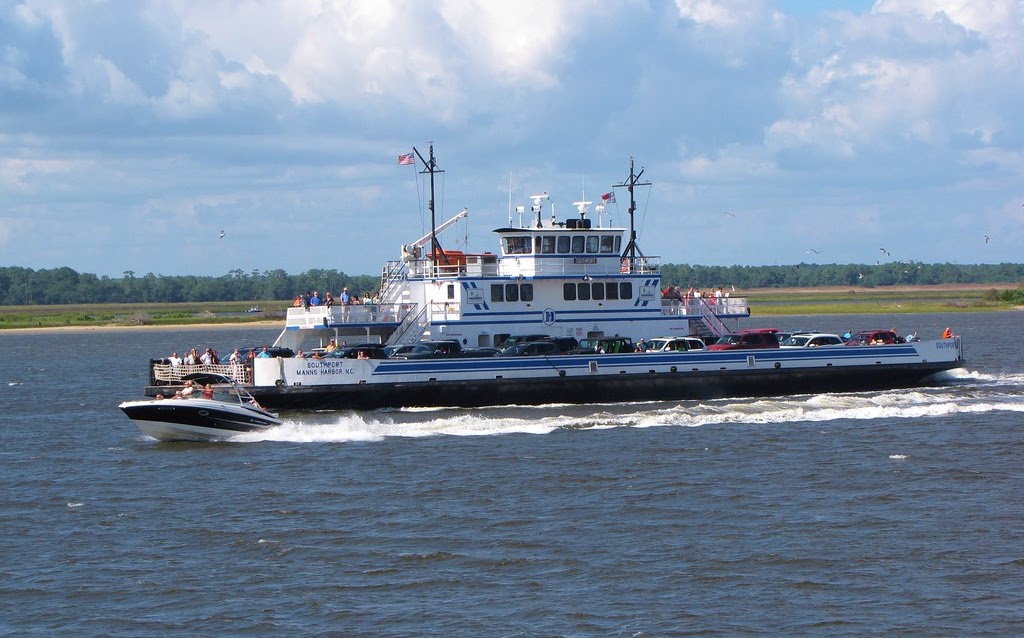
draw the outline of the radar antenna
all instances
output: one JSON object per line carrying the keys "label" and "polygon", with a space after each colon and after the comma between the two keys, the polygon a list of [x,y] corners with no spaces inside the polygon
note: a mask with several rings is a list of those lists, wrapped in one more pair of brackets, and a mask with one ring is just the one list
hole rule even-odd
{"label": "radar antenna", "polygon": [[636,186],[651,186],[651,181],[643,182],[639,181],[645,169],[641,168],[639,173],[635,175],[633,158],[630,158],[630,173],[628,179],[619,184],[615,184],[613,188],[627,187],[629,195],[629,205],[628,212],[630,223],[630,235],[628,243],[621,257],[630,274],[635,271],[637,254],[644,260],[644,255],[637,245],[634,218],[636,207],[634,192]]}

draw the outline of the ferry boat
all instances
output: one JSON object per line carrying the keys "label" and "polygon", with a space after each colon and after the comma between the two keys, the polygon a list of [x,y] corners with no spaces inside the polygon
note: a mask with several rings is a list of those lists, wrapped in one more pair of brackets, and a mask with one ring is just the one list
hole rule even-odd
{"label": "ferry boat", "polygon": [[[376,303],[288,308],[285,326],[274,344],[274,352],[316,352],[314,359],[289,356],[256,358],[243,365],[220,366],[216,371],[244,383],[261,404],[273,409],[367,409],[420,406],[468,406],[696,399],[870,390],[915,386],[930,382],[935,374],[964,365],[960,338],[865,347],[840,346],[815,348],[659,352],[603,352],[600,348],[523,356],[494,356],[495,351],[516,336],[528,334],[592,343],[638,343],[642,338],[699,336],[707,340],[738,330],[739,320],[750,315],[746,298],[730,296],[676,299],[663,296],[659,258],[645,255],[638,246],[634,222],[636,188],[647,186],[631,159],[629,176],[594,206],[598,222],[590,217],[593,201],[577,201],[572,216],[559,219],[546,193],[531,197],[532,206],[510,210],[508,224],[493,231],[497,240],[495,252],[465,252],[443,248],[439,239],[443,232],[468,216],[466,209],[437,226],[433,206],[434,176],[439,173],[432,145],[426,157],[413,149],[430,183],[430,233],[400,248],[400,258],[384,265]],[[164,392],[191,370],[152,360],[148,395]],[[629,227],[604,225],[604,201],[613,201],[617,190],[627,194]],[[384,357],[379,346],[406,346],[443,341],[446,346],[423,356]],[[366,346],[323,352],[340,344]]]}

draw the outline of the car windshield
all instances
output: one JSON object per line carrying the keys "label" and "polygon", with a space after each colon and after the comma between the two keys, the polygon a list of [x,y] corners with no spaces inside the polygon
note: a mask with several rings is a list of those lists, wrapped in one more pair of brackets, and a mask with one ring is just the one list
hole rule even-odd
{"label": "car windshield", "polygon": [[731,334],[729,335],[725,335],[718,339],[717,344],[730,345],[734,345],[740,343],[741,339],[740,335]]}
{"label": "car windshield", "polygon": [[789,346],[797,346],[801,347],[806,345],[810,337],[804,336],[793,336],[788,339],[784,341],[782,345]]}
{"label": "car windshield", "polygon": [[668,340],[662,339],[652,339],[648,341],[648,349],[653,350],[659,350],[663,349],[668,342]]}

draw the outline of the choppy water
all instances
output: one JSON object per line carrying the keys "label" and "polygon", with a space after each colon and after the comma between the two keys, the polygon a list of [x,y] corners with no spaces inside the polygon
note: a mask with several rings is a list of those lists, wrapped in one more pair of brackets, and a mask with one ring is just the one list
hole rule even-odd
{"label": "choppy water", "polygon": [[949,321],[964,337],[970,365],[940,387],[896,392],[625,405],[512,407],[466,410],[288,413],[280,429],[219,444],[161,444],[142,435],[115,405],[141,394],[147,358],[208,344],[221,349],[271,340],[276,331],[237,331],[0,335],[0,636],[161,636],[181,635],[484,636],[1024,636],[1024,374],[1019,337],[1024,320],[1020,313],[750,320],[750,325],[853,327],[892,326],[935,335]]}

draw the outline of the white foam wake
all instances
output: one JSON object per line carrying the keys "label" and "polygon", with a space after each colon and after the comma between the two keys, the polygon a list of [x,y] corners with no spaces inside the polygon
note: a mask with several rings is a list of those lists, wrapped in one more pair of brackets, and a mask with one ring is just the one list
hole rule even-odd
{"label": "white foam wake", "polygon": [[230,439],[235,442],[278,441],[301,442],[372,442],[391,437],[464,436],[485,436],[519,434],[540,435],[563,429],[595,429],[625,427],[694,427],[729,424],[767,425],[791,423],[817,423],[847,419],[858,420],[940,418],[952,415],[997,412],[1024,412],[1024,391],[999,392],[988,386],[961,387],[952,388],[933,388],[877,393],[828,394],[749,400],[734,399],[698,402],[660,402],[590,406],[559,405],[491,407],[480,409],[432,409],[365,412],[325,412],[287,415],[283,425],[261,433],[244,434]]}

